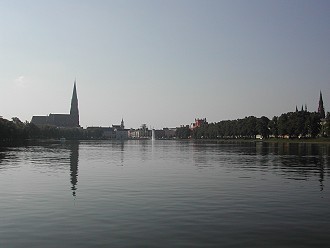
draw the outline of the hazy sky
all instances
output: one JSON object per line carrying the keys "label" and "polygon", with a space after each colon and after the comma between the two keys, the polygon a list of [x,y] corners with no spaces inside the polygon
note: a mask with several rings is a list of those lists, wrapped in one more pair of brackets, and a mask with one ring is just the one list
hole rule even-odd
{"label": "hazy sky", "polygon": [[0,0],[0,115],[9,119],[14,116],[30,121],[33,115],[46,115],[50,113],[69,113],[73,83],[76,77],[81,122],[82,127],[119,124],[123,116],[127,128],[136,128],[145,122],[150,128],[173,127],[193,122],[194,118],[207,118],[209,122],[216,122],[221,120],[243,118],[248,115],[273,117],[306,104],[311,112],[317,110],[319,94],[321,89],[326,111],[330,111],[330,1],[310,0],[260,1],[182,0],[80,1],[59,0],[51,1],[28,1]]}

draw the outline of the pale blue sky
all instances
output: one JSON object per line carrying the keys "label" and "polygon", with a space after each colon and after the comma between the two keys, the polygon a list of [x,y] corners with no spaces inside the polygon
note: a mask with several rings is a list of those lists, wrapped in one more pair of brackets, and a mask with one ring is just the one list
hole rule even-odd
{"label": "pale blue sky", "polygon": [[322,90],[326,111],[330,111],[330,1],[288,1],[247,1],[176,0],[150,1],[135,0],[127,1],[22,1],[0,1],[0,115],[9,118],[16,116],[23,120],[31,120],[32,115],[45,115],[51,113],[68,113],[74,80],[76,76],[81,122],[82,127],[118,124],[123,116],[127,127],[138,127],[143,123],[156,128],[177,126],[192,123],[195,117],[206,117],[210,123],[226,119],[243,118],[250,115],[272,117],[295,109],[306,103],[310,111],[317,110],[319,91]]}

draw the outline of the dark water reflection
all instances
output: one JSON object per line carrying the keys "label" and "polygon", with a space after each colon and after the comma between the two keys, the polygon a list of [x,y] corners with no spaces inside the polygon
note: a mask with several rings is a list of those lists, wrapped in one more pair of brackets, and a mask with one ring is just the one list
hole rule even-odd
{"label": "dark water reflection", "polygon": [[70,175],[71,183],[72,187],[71,188],[73,196],[76,196],[77,185],[78,181],[78,171],[79,153],[79,142],[75,142],[71,144],[70,143],[69,149],[70,147]]}
{"label": "dark water reflection", "polygon": [[284,174],[293,179],[300,180],[307,179],[311,176],[319,176],[320,190],[323,190],[324,186],[323,183],[325,174],[329,169],[330,162],[329,158],[330,146],[326,144],[318,144],[296,143],[264,143],[258,144],[258,142],[256,148],[258,153],[264,157],[268,155],[268,154],[272,154],[278,157],[280,161],[279,165],[283,171]]}
{"label": "dark water reflection", "polygon": [[33,143],[28,146],[24,147],[20,147],[0,148],[0,169],[8,170],[24,165],[24,162],[28,162],[30,164],[35,168],[40,168],[45,169],[46,167],[48,172],[65,171],[68,169],[67,165],[70,164],[70,176],[71,188],[73,196],[77,195],[76,194],[78,179],[79,148],[79,141],[75,141],[69,142],[63,144],[58,142],[54,143],[44,143],[41,145],[38,143]]}
{"label": "dark water reflection", "polygon": [[330,212],[329,173],[330,146],[326,144],[286,143],[157,141],[138,140],[122,142],[111,142],[107,141],[34,144],[22,147],[0,148],[0,247],[313,247],[317,246],[324,247],[329,244]]}
{"label": "dark water reflection", "polygon": [[296,143],[282,143],[252,142],[237,142],[227,143],[217,142],[211,143],[203,142],[193,143],[193,153],[195,165],[201,168],[216,166],[215,161],[235,167],[244,168],[247,170],[254,170],[269,171],[280,174],[289,179],[298,180],[308,180],[309,177],[318,176],[320,184],[320,190],[323,190],[324,186],[325,175],[329,172],[330,164],[330,144]]}

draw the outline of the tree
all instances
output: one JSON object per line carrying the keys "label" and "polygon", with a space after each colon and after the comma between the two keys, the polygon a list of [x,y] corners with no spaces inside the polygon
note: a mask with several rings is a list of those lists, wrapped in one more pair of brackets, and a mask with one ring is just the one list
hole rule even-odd
{"label": "tree", "polygon": [[320,132],[320,123],[321,117],[319,113],[313,112],[315,113],[311,113],[307,121],[308,123],[309,133],[313,138],[317,136]]}
{"label": "tree", "polygon": [[276,116],[275,115],[269,123],[269,125],[270,133],[276,137],[277,138],[279,134],[278,129],[278,117]]}
{"label": "tree", "polygon": [[289,134],[288,133],[287,129],[288,123],[288,114],[284,113],[286,114],[282,114],[278,119],[278,134],[282,136]]}
{"label": "tree", "polygon": [[326,118],[325,129],[326,136],[328,136],[329,138],[330,134],[330,112],[327,112]]}
{"label": "tree", "polygon": [[191,134],[191,130],[190,130],[189,126],[185,126],[183,127],[177,128],[176,133],[176,137],[180,139],[187,139],[189,138]]}
{"label": "tree", "polygon": [[267,117],[263,116],[261,118],[257,119],[257,132],[263,136],[261,137],[268,138],[269,138],[270,132],[270,131],[268,127],[270,121]]}
{"label": "tree", "polygon": [[249,138],[255,138],[257,134],[257,118],[253,116],[251,116],[247,118],[247,124],[248,134]]}

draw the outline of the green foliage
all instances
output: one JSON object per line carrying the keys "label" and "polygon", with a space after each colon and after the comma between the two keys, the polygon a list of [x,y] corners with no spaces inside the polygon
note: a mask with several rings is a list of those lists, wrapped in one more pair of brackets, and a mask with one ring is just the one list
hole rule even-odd
{"label": "green foliage", "polygon": [[325,135],[328,137],[330,137],[330,112],[327,112],[326,118],[326,122],[324,124],[324,130],[323,130]]}
{"label": "green foliage", "polygon": [[87,136],[87,138],[90,139],[102,139],[103,137],[103,132],[102,128],[89,128],[86,130]]}
{"label": "green foliage", "polygon": [[255,139],[256,135],[260,135],[264,138],[269,138],[270,136],[277,137],[282,137],[287,136],[293,138],[305,138],[309,137],[313,138],[320,134],[320,115],[315,112],[299,111],[297,112],[291,112],[283,114],[279,117],[275,116],[270,121],[267,117],[263,116],[259,118],[252,116],[246,117],[242,119],[221,121],[217,123],[208,124],[194,129],[192,133],[192,138],[197,139]]}
{"label": "green foliage", "polygon": [[188,139],[191,135],[191,131],[189,127],[190,126],[187,126],[183,127],[177,128],[176,133],[176,137],[180,139]]}
{"label": "green foliage", "polygon": [[270,134],[274,135],[275,138],[277,138],[279,134],[278,121],[279,118],[276,116],[275,115],[269,123],[269,128]]}
{"label": "green foliage", "polygon": [[15,139],[16,139],[17,133],[17,128],[14,122],[6,120],[7,119],[0,118],[0,137],[1,141],[11,141]]}
{"label": "green foliage", "polygon": [[309,137],[316,137],[320,132],[320,117],[319,113],[303,111],[297,112],[291,112],[283,114],[278,118],[278,124],[279,136],[283,136],[287,135],[292,138]]}
{"label": "green foliage", "polygon": [[263,116],[261,118],[257,119],[257,133],[261,135],[261,136],[265,138],[269,138],[270,132],[269,125],[270,121],[267,117]]}
{"label": "green foliage", "polygon": [[17,117],[13,117],[11,121],[1,118],[0,119],[0,143],[12,143],[22,141],[28,139],[57,139],[64,138],[72,140],[73,139],[83,139],[86,135],[84,130],[79,128],[60,128],[52,126],[47,126],[39,127],[31,123],[26,122],[26,123],[21,122]]}
{"label": "green foliage", "polygon": [[223,139],[242,138],[255,138],[257,134],[261,134],[265,137],[268,137],[270,133],[268,126],[270,120],[266,117],[257,118],[252,116],[242,119],[221,121],[217,123],[205,124],[200,127],[194,129],[192,137],[196,139],[215,139],[219,138]]}

